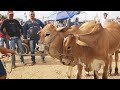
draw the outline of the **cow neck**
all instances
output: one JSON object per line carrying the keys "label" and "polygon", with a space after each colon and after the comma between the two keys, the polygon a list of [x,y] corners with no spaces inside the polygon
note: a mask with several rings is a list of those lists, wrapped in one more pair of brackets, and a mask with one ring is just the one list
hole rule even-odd
{"label": "cow neck", "polygon": [[59,35],[58,32],[50,39],[50,40],[47,44],[50,48],[51,43],[53,43],[56,37]]}
{"label": "cow neck", "polygon": [[50,47],[52,43],[53,43],[55,39],[58,35],[58,31],[50,40],[46,45],[48,46],[48,52],[51,56],[50,51]]}
{"label": "cow neck", "polygon": [[[49,45],[49,51],[48,49],[49,54],[53,57],[58,58],[61,56],[62,51],[60,50],[62,50],[61,47],[62,49],[63,38],[61,37],[59,32],[58,31],[55,35],[55,37],[54,35],[52,39],[51,37],[51,39],[48,45]],[[57,39],[58,38],[60,39]]]}
{"label": "cow neck", "polygon": [[[88,55],[90,60],[93,57],[89,56],[89,54],[91,50],[90,50],[90,47],[87,47],[87,46],[81,46],[76,44],[74,46],[76,48],[76,52],[78,50],[79,47],[79,50],[81,50],[81,51],[79,51],[76,53],[78,56],[77,56],[79,64],[81,64],[83,66],[88,69],[89,72],[89,66],[90,66],[90,63],[88,59]],[[76,46],[75,46],[76,45]],[[92,53],[92,52],[91,53]]]}
{"label": "cow neck", "polygon": [[102,33],[106,32],[105,31],[100,25],[96,25],[94,29],[89,33],[85,34],[79,36],[80,40],[86,43],[87,44],[89,44],[87,45],[93,48],[94,47],[95,48],[97,46],[98,42],[101,37]]}

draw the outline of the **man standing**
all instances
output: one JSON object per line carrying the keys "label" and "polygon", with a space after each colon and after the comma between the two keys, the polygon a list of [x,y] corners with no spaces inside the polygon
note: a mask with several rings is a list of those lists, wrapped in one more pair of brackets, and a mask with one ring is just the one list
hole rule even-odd
{"label": "man standing", "polygon": [[[12,11],[8,11],[7,16],[8,14],[8,19],[4,20],[0,30],[1,30],[2,33],[6,33],[5,32],[11,37],[9,38],[10,40],[9,41],[10,45],[10,49],[15,50],[15,44],[17,44],[20,52],[20,56],[21,64],[26,65],[24,63],[24,59],[22,55],[21,56],[22,52],[22,45],[21,38],[20,37],[23,30],[21,25],[20,24],[17,20],[13,18],[14,16],[14,12]],[[12,68],[15,68],[16,67],[15,63],[16,59],[15,61],[15,55],[12,55],[12,59],[11,57],[12,61]],[[5,31],[4,30],[5,27]]]}
{"label": "man standing", "polygon": [[108,16],[107,18],[108,14],[106,13],[102,14],[105,16],[101,19],[101,25],[104,26],[104,24],[108,22]]}
{"label": "man standing", "polygon": [[74,26],[75,25],[79,27],[80,23],[79,25],[79,19],[77,17],[74,22]]}
{"label": "man standing", "polygon": [[[27,21],[25,23],[23,27],[24,31],[23,29],[23,37],[26,42],[27,38],[28,38],[31,40],[29,41],[31,54],[35,54],[36,43],[37,45],[40,38],[38,34],[37,33],[39,32],[40,28],[43,28],[44,26],[44,24],[39,20],[35,18],[35,12],[34,11],[30,11],[29,13],[30,19]],[[32,65],[36,64],[35,60],[35,56],[31,56],[32,64]],[[45,57],[44,56],[44,52],[42,52],[41,58],[43,63],[44,61],[45,63],[44,59]]]}

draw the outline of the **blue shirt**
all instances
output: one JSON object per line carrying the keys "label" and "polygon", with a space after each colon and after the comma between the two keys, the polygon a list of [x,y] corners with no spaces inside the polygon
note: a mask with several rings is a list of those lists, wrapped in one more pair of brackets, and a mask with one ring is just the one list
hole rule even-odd
{"label": "blue shirt", "polygon": [[43,29],[44,25],[44,24],[39,20],[35,18],[33,23],[29,18],[28,22],[27,20],[23,26],[23,38],[26,39],[27,39],[27,37],[31,39],[39,39],[39,35],[37,35],[37,34],[40,29],[41,26]]}
{"label": "blue shirt", "polygon": [[79,26],[79,22],[75,21],[74,24],[75,25]]}

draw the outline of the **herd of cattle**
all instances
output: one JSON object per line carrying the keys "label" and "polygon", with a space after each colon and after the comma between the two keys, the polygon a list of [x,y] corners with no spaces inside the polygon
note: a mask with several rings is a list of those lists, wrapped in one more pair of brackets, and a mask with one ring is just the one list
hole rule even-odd
{"label": "herd of cattle", "polygon": [[80,79],[81,79],[83,66],[87,72],[94,71],[94,78],[97,79],[99,78],[98,72],[100,69],[102,65],[103,67],[103,73],[102,78],[104,79],[108,79],[108,74],[111,74],[112,70],[112,65],[111,67],[112,61],[112,54],[115,53],[115,60],[116,64],[115,69],[115,74],[118,74],[118,51],[120,47],[120,26],[118,23],[111,21],[112,22],[108,22],[103,26],[101,26],[101,24],[95,21],[90,21],[86,22],[79,27],[78,27],[74,25],[69,28],[67,27],[61,27],[57,28],[51,24],[48,24],[38,33],[40,36],[39,46],[44,45],[45,47],[45,49],[49,54],[52,57],[59,59],[61,63],[68,66],[68,75],[69,79],[71,77],[72,69],[76,64],[78,69],[77,78]]}

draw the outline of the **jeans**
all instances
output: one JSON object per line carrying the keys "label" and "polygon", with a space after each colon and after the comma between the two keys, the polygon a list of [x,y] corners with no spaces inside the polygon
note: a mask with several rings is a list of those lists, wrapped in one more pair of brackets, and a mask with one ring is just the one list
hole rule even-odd
{"label": "jeans", "polygon": [[[21,55],[23,51],[22,48],[22,42],[20,37],[18,37],[14,36],[16,37],[11,37],[10,40],[10,49],[15,50],[15,45],[16,43],[20,52],[19,55],[20,53],[20,58],[21,62],[25,63],[24,62],[24,60],[23,55]],[[15,55],[11,55],[12,65],[16,66],[15,65],[15,60],[16,62]]]}
{"label": "jeans", "polygon": [[9,49],[9,40],[5,38],[0,38],[0,46],[3,46],[4,48],[4,41],[5,43],[7,48]]}
{"label": "jeans", "polygon": [[[40,39],[32,39],[29,41],[31,54],[35,54],[36,43],[37,45],[39,40]],[[31,56],[32,63],[36,63],[35,60],[35,56]],[[42,61],[44,61],[44,56],[42,54],[41,57]]]}

